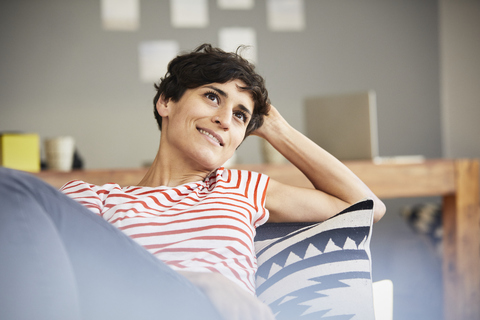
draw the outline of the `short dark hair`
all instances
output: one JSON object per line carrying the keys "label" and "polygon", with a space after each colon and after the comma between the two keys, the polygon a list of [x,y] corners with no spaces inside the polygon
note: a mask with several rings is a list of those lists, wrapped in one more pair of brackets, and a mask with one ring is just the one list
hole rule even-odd
{"label": "short dark hair", "polygon": [[264,116],[267,115],[270,108],[270,103],[264,79],[255,71],[255,66],[240,55],[239,50],[243,47],[239,47],[236,53],[226,52],[218,48],[214,48],[209,44],[202,44],[190,53],[179,55],[170,62],[165,76],[161,78],[159,84],[154,84],[157,92],[154,98],[154,114],[160,130],[162,127],[162,118],[158,113],[156,105],[162,94],[165,100],[171,99],[175,102],[179,101],[187,89],[193,89],[211,83],[224,83],[234,80],[240,80],[246,85],[240,89],[250,91],[254,104],[254,108],[251,119],[247,127],[245,137],[262,125]]}

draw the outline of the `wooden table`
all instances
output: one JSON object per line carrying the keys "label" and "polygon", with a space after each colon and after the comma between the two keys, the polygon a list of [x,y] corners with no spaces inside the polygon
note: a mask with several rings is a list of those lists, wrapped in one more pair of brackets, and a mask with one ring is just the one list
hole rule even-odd
{"label": "wooden table", "polygon": [[[382,199],[406,197],[441,196],[443,200],[443,226],[444,230],[443,251],[443,271],[445,320],[480,320],[480,229],[479,180],[479,160],[452,160],[440,159],[408,164],[378,164],[368,161],[350,161],[344,163],[357,175]],[[79,179],[95,184],[102,184],[108,182],[115,182],[121,185],[136,185],[145,173],[147,169],[119,169],[117,170],[98,170],[76,171],[67,173],[53,172],[42,172],[35,175],[58,188],[71,179]],[[235,168],[262,172],[279,181],[300,186],[312,187],[309,182],[293,165],[240,165]]]}

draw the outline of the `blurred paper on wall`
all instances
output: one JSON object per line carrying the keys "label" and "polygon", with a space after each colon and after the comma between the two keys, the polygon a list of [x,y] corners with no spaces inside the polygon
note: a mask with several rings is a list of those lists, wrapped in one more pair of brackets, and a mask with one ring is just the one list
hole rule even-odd
{"label": "blurred paper on wall", "polygon": [[170,5],[171,23],[173,27],[180,28],[203,28],[209,25],[208,5],[208,0],[170,0]]}
{"label": "blurred paper on wall", "polygon": [[254,0],[217,0],[217,4],[220,9],[241,10],[245,10],[252,9],[254,6]]}
{"label": "blurred paper on wall", "polygon": [[271,30],[276,31],[301,31],[305,29],[305,19],[304,4],[303,0],[267,0],[267,18],[268,26]]}
{"label": "blurred paper on wall", "polygon": [[103,28],[107,30],[130,31],[134,31],[138,29],[139,25],[139,0],[101,0],[101,10],[102,22]]}
{"label": "blurred paper on wall", "polygon": [[139,69],[141,82],[158,82],[160,78],[164,76],[167,70],[168,63],[179,53],[179,45],[177,41],[146,41],[139,44]]}
{"label": "blurred paper on wall", "polygon": [[256,34],[255,30],[252,28],[230,27],[232,28],[221,28],[219,32],[219,47],[228,52],[236,52],[238,47],[241,45],[247,46],[247,48],[240,52],[243,57],[251,62],[255,64],[258,62],[257,53],[257,45]]}

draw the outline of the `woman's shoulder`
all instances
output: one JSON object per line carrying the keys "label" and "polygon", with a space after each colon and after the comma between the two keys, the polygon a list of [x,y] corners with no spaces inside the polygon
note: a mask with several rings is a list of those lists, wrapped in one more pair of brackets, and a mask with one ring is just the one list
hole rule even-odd
{"label": "woman's shoulder", "polygon": [[122,189],[119,185],[115,183],[109,183],[102,185],[97,185],[93,184],[80,180],[71,180],[59,189],[65,193],[73,193],[86,192],[91,191],[96,193],[100,192],[107,193],[115,189]]}

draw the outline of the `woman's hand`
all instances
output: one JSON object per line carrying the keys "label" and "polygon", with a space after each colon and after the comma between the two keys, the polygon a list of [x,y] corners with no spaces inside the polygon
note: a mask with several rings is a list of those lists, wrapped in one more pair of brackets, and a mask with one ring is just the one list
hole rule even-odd
{"label": "woman's hand", "polygon": [[263,125],[252,133],[252,135],[258,136],[268,141],[268,137],[272,135],[277,131],[281,130],[282,127],[288,127],[289,125],[288,123],[273,105],[270,105],[270,109],[268,115],[264,117],[264,121]]}
{"label": "woman's hand", "polygon": [[223,319],[228,320],[274,320],[273,314],[268,306],[224,276],[217,273],[189,272],[180,271],[176,271],[184,276],[204,293],[208,297]]}
{"label": "woman's hand", "polygon": [[374,221],[378,221],[385,214],[385,206],[362,181],[341,162],[301,133],[289,125],[275,107],[271,106],[270,112],[264,119],[264,124],[252,134],[265,139],[308,178],[316,189],[300,188],[287,185],[271,179],[267,190],[266,207],[270,212],[270,222],[279,222],[302,221],[309,222],[322,221],[334,215],[349,206],[366,198],[371,198],[375,203]]}

